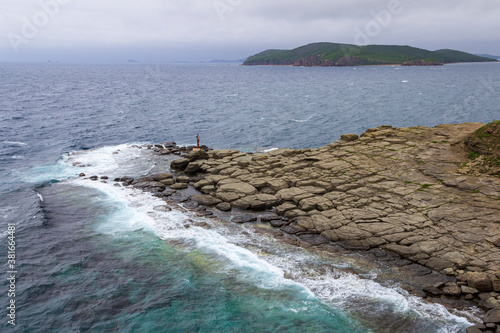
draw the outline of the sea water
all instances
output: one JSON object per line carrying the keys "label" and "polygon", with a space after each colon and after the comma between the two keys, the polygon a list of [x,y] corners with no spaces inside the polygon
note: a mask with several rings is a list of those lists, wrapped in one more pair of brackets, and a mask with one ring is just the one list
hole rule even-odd
{"label": "sea water", "polygon": [[[8,266],[4,265],[0,300],[4,312],[1,331],[38,332],[454,332],[462,332],[474,318],[473,311],[455,312],[410,295],[396,283],[377,281],[377,269],[364,270],[362,275],[347,273],[349,267],[359,270],[354,260],[293,247],[256,231],[256,225],[239,225],[197,217],[191,212],[175,208],[170,212],[160,208],[165,202],[137,190],[83,179],[78,174],[118,177],[169,171],[163,159],[137,145],[175,140],[180,144],[193,144],[198,133],[203,143],[216,148],[234,148],[251,151],[285,147],[317,147],[337,140],[342,133],[361,133],[368,128],[384,124],[396,126],[428,126],[469,121],[489,122],[499,116],[499,64],[462,64],[420,68],[392,67],[328,68],[254,67],[219,65],[85,65],[51,64],[0,64],[0,185],[1,249],[7,263],[9,224],[16,227],[15,297],[8,296]],[[8,323],[8,303],[16,300],[15,327]],[[192,222],[204,222],[209,228],[196,227]]]}

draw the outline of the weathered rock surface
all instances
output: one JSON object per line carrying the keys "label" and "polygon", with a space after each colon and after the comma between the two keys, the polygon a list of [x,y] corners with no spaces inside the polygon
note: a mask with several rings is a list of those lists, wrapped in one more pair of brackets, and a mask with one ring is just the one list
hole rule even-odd
{"label": "weathered rock surface", "polygon": [[223,202],[221,200],[208,195],[192,195],[190,198],[195,201],[202,205],[207,206],[214,206],[219,204]]}
{"label": "weathered rock surface", "polygon": [[487,313],[484,319],[484,323],[500,323],[500,310],[498,309],[493,309]]}
{"label": "weathered rock surface", "polygon": [[341,134],[341,139],[348,142],[354,141],[358,139],[360,137],[356,134],[343,134],[342,136]]}
{"label": "weathered rock surface", "polygon": [[[232,221],[238,223],[257,221],[256,214],[240,214],[237,209],[265,210],[272,209],[284,219],[261,219],[280,229],[273,233],[294,245],[342,247],[346,249],[366,250],[381,261],[388,260],[402,273],[428,282],[424,292],[430,297],[461,298],[474,301],[485,309],[492,309],[485,318],[485,325],[469,328],[470,333],[475,330],[498,329],[500,302],[500,198],[500,178],[485,170],[485,155],[471,162],[470,151],[491,135],[498,135],[496,128],[475,141],[466,140],[485,125],[479,122],[431,127],[394,128],[388,125],[370,129],[361,135],[344,135],[341,140],[317,149],[280,149],[265,153],[243,153],[236,150],[226,150],[195,152],[171,146],[163,148],[182,157],[171,162],[171,168],[192,175],[197,174],[196,178],[181,177],[173,178],[172,174],[159,174],[139,179],[125,177],[120,180],[124,186],[132,185],[173,201],[215,206],[220,210],[229,211],[234,207]],[[182,191],[190,183],[203,194],[191,196],[191,200],[174,190],[165,190],[166,186]],[[498,148],[488,140],[486,150],[477,151],[494,157]],[[441,275],[431,270],[447,274]]]}
{"label": "weathered rock surface", "polygon": [[479,154],[484,155],[492,155],[500,158],[500,121],[495,121],[477,130],[477,131],[466,138],[465,143],[469,149]]}
{"label": "weathered rock surface", "polygon": [[162,174],[157,174],[150,177],[152,178],[156,181],[161,182],[162,180],[171,179],[173,178],[173,175],[169,173],[160,173]]}
{"label": "weathered rock surface", "polygon": [[172,161],[170,165],[171,169],[176,170],[184,170],[186,167],[190,162],[187,158],[182,158],[184,159],[179,159]]}
{"label": "weathered rock surface", "polygon": [[462,294],[477,295],[474,291],[492,291],[500,286],[493,274],[500,271],[500,209],[500,179],[486,175],[476,176],[457,173],[460,165],[468,160],[468,152],[463,140],[484,125],[478,122],[453,125],[441,125],[434,128],[419,127],[405,128],[394,128],[388,125],[370,129],[360,136],[344,135],[341,140],[324,147],[313,149],[280,149],[266,153],[248,154],[233,150],[208,151],[200,160],[181,159],[173,165],[185,167],[196,162],[194,170],[204,173],[204,178],[194,184],[195,188],[213,198],[236,208],[258,210],[274,208],[278,214],[295,221],[283,228],[293,233],[319,235],[324,239],[360,249],[381,248],[391,251],[415,263],[440,271],[445,269],[470,271],[464,285],[448,287],[440,292],[450,296]]}
{"label": "weathered rock surface", "polygon": [[209,156],[207,152],[203,150],[193,150],[189,152],[187,156],[187,159],[191,162],[198,160],[204,160],[208,159]]}
{"label": "weathered rock surface", "polygon": [[280,202],[275,196],[268,194],[255,194],[257,195],[252,195],[244,197],[233,202],[232,201],[232,206],[243,209],[262,210],[275,206]]}
{"label": "weathered rock surface", "polygon": [[188,186],[188,184],[186,183],[177,183],[170,185],[170,188],[176,190],[186,189]]}

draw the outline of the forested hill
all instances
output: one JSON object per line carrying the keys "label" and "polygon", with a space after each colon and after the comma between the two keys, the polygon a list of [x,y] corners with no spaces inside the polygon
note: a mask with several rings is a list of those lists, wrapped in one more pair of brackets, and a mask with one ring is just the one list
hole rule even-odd
{"label": "forested hill", "polygon": [[304,66],[348,66],[371,65],[440,65],[448,63],[467,62],[487,62],[498,61],[495,59],[487,58],[455,50],[445,49],[433,51],[408,46],[386,45],[375,45],[359,46],[348,44],[330,43],[324,42],[322,43],[314,43],[299,47],[292,50],[279,50],[273,49],[264,51],[248,58],[242,65],[281,65]]}

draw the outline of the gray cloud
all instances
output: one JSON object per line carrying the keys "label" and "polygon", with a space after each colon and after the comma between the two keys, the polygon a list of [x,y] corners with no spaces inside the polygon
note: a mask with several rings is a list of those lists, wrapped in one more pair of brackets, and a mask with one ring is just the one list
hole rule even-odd
{"label": "gray cloud", "polygon": [[[347,1],[313,0],[306,2],[302,0],[184,0],[150,0],[142,2],[131,0],[3,0],[0,4],[0,60],[34,60],[57,56],[62,59],[125,60],[136,56],[144,61],[199,60],[209,60],[213,58],[241,58],[268,48],[290,48],[317,41],[355,43],[360,41],[359,34],[364,33],[372,44],[403,44],[432,49],[443,48],[452,48],[475,53],[487,53],[500,54],[500,2],[496,0],[444,0],[440,1],[422,0],[391,0],[353,0]],[[390,13],[390,9],[398,7],[397,12]]]}

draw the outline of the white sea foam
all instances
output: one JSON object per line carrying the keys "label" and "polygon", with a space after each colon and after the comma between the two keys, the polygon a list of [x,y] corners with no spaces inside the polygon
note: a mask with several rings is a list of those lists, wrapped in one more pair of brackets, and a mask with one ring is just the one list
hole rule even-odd
{"label": "white sea foam", "polygon": [[80,171],[90,175],[106,175],[110,177],[117,177],[132,174],[145,174],[154,166],[147,163],[147,159],[142,155],[146,154],[150,155],[150,151],[146,149],[139,149],[137,145],[124,145],[102,147],[87,151],[69,154],[64,162],[75,167],[73,172]]}
{"label": "white sea foam", "polygon": [[115,208],[111,214],[106,217],[106,219],[96,226],[97,231],[107,234],[119,234],[143,229],[153,231],[154,221],[147,213],[148,209],[142,204],[143,200],[149,200],[150,197],[138,190],[120,187],[115,187],[108,183],[95,182],[81,179],[75,179],[70,181],[76,185],[93,188],[98,190],[106,195],[102,200],[110,206]]}
{"label": "white sea foam", "polygon": [[450,313],[443,305],[432,303],[428,303],[417,297],[410,294],[404,290],[397,287],[386,287],[376,282],[369,279],[364,279],[352,274],[343,273],[337,274],[327,273],[327,274],[314,277],[302,277],[297,280],[309,288],[321,300],[329,304],[343,308],[355,307],[354,311],[363,311],[364,307],[373,312],[374,303],[381,313],[388,312],[410,317],[416,315],[424,320],[433,322],[445,326],[447,323],[449,327],[443,328],[443,332],[458,332],[465,327],[471,325],[466,318],[457,316]]}
{"label": "white sea foam", "polygon": [[303,120],[297,119],[295,119],[291,118],[290,120],[295,122],[302,123],[307,122],[311,119],[312,119],[314,115],[309,116],[307,119],[301,119]]}
{"label": "white sea foam", "polygon": [[[292,290],[306,298],[315,298],[329,306],[349,311],[362,311],[365,306],[367,311],[376,312],[374,316],[392,313],[402,317],[417,317],[425,321],[430,321],[443,328],[440,332],[459,332],[470,323],[463,315],[459,316],[451,313],[441,305],[428,303],[395,286],[384,286],[372,280],[334,270],[337,268],[346,268],[350,265],[340,259],[328,261],[303,249],[276,242],[274,238],[264,235],[252,236],[251,227],[220,223],[209,219],[199,218],[189,212],[182,212],[178,210],[163,211],[154,207],[166,205],[164,201],[134,188],[117,186],[112,184],[75,177],[67,182],[96,189],[103,193],[110,206],[115,207],[114,212],[96,225],[96,230],[106,234],[117,235],[138,230],[146,230],[165,240],[183,240],[187,247],[185,250],[200,253],[208,260],[215,260],[220,273],[252,283],[261,288],[277,290]],[[97,173],[106,172],[113,174],[121,170],[127,164],[132,172],[139,172],[152,167],[144,160],[143,152],[137,149],[130,151],[128,146],[120,146],[120,152],[124,154],[119,158],[113,153],[118,147],[102,148],[69,156],[65,161],[68,168],[73,168],[72,163],[77,160],[90,166],[81,169],[91,168]],[[206,229],[194,226],[187,228],[186,225],[192,225],[191,220],[208,223],[212,229]],[[326,262],[334,271],[319,272],[315,267]],[[376,272],[372,272],[369,277],[376,278]]]}
{"label": "white sea foam", "polygon": [[[280,268],[269,263],[251,251],[239,246],[234,242],[229,240],[215,230],[207,230],[200,227],[185,227],[189,220],[200,219],[189,213],[183,213],[177,210],[167,211],[155,210],[154,207],[167,205],[164,201],[134,188],[118,186],[108,183],[76,177],[67,181],[79,186],[84,186],[96,189],[105,194],[105,200],[110,206],[115,207],[112,214],[96,226],[97,231],[108,234],[119,234],[136,230],[147,230],[166,240],[171,239],[180,239],[195,243],[197,248],[202,250],[209,255],[214,255],[224,261],[228,269],[236,269],[242,276],[263,288],[273,289],[286,288],[294,288],[308,297],[312,297],[312,293],[308,289],[293,281],[284,278],[284,273]],[[105,147],[69,155],[64,161],[68,168],[74,169],[73,164],[84,165],[86,167],[76,168],[89,175],[94,173],[98,175],[119,175],[126,166],[130,174],[145,173],[153,167],[151,160],[144,157],[144,151],[127,145],[111,147]],[[120,154],[112,154],[118,150]],[[208,219],[205,223],[212,223]]]}
{"label": "white sea foam", "polygon": [[15,207],[11,206],[8,206],[4,207],[0,207],[0,221],[3,220],[5,221],[5,224],[1,224],[5,226],[5,228],[0,229],[0,239],[6,238],[8,234],[7,225],[7,220],[16,209]]}
{"label": "white sea foam", "polygon": [[106,220],[96,226],[96,230],[106,234],[117,235],[137,230],[144,230],[149,231],[166,240],[171,239],[192,241],[200,249],[208,255],[215,255],[223,260],[228,270],[237,269],[241,277],[252,282],[262,288],[270,289],[293,288],[307,297],[314,296],[307,288],[293,281],[284,278],[284,271],[262,259],[256,254],[231,242],[215,230],[208,230],[194,226],[189,228],[185,227],[189,219],[196,218],[188,213],[182,213],[176,210],[163,212],[154,209],[154,207],[165,205],[165,202],[139,190],[131,188],[113,186],[110,184],[81,179],[75,179],[70,181],[76,185],[89,187],[97,189],[106,195],[106,199],[110,205],[116,208],[112,214],[108,216]]}
{"label": "white sea foam", "polygon": [[27,146],[27,143],[15,141],[5,141],[1,142],[1,144],[5,145],[14,146]]}
{"label": "white sea foam", "polygon": [[84,172],[87,176],[98,175],[105,175],[111,178],[115,177],[132,176],[145,174],[149,172],[155,165],[148,163],[148,159],[152,154],[150,150],[144,149],[139,149],[137,145],[126,144],[115,146],[108,146],[85,151],[75,152],[63,155],[56,164],[36,166],[28,171],[13,171],[21,180],[31,183],[36,183],[54,180],[62,180],[74,177]]}

